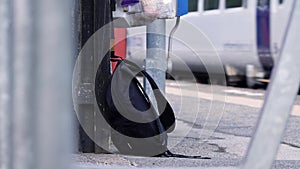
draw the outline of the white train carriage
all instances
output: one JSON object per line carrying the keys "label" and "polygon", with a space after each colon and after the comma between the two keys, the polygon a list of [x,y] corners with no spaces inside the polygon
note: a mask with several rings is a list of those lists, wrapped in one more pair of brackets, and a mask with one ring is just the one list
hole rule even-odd
{"label": "white train carriage", "polygon": [[[171,61],[173,66],[171,72],[177,75],[184,74],[185,69],[183,68],[181,60],[188,65],[192,72],[199,74],[205,74],[208,66],[212,72],[214,67],[221,66],[213,61],[209,61],[216,53],[219,55],[229,83],[247,79],[248,84],[251,88],[255,84],[257,79],[268,78],[274,65],[278,59],[289,18],[292,6],[292,0],[189,0],[189,7],[190,13],[182,18],[182,23],[175,34],[179,37],[189,37],[191,42],[188,47],[179,41],[174,40]],[[142,64],[146,56],[146,27],[128,28],[127,51],[127,58],[136,62]],[[167,35],[176,21],[174,20],[167,20]],[[200,34],[192,31],[189,26],[182,26],[187,22],[199,30]],[[195,39],[206,37],[206,42],[211,43],[213,47],[200,42]]]}

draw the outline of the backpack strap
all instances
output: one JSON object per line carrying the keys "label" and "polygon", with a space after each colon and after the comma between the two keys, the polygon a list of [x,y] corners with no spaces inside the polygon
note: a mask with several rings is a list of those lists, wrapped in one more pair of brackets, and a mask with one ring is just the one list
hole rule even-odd
{"label": "backpack strap", "polygon": [[164,153],[154,156],[157,157],[162,157],[171,158],[169,157],[182,158],[197,159],[211,159],[210,157],[200,156],[190,156],[178,154],[173,153],[169,150],[165,151]]}
{"label": "backpack strap", "polygon": [[127,60],[123,60],[123,62],[130,66],[131,66],[136,69],[140,70],[140,71],[149,82],[151,86],[152,89],[154,90],[159,89],[159,88],[152,77],[143,69],[142,70],[139,66],[132,62]]}
{"label": "backpack strap", "polygon": [[116,56],[114,51],[111,52],[110,61],[113,62],[119,62],[124,60],[122,57],[118,56]]}
{"label": "backpack strap", "polygon": [[123,61],[127,66],[131,66],[131,68],[137,70],[142,73],[145,78],[146,76],[146,78],[150,84],[154,94],[155,98],[157,102],[157,107],[160,114],[159,119],[165,130],[166,128],[168,133],[173,131],[175,128],[175,115],[173,110],[171,106],[157,85],[152,77],[144,70],[134,63],[130,61],[126,60],[123,60]]}

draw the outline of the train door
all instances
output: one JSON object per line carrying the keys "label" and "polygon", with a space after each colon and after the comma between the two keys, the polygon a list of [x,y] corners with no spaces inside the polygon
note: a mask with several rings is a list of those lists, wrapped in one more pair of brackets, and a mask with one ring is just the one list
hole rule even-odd
{"label": "train door", "polygon": [[280,52],[281,52],[282,45],[285,33],[287,29],[288,24],[291,12],[291,8],[293,8],[293,2],[295,1],[289,0],[271,0],[271,4],[272,8],[271,13],[271,52],[274,59],[275,63],[278,61]]}
{"label": "train door", "polygon": [[262,66],[266,72],[270,72],[273,66],[274,62],[271,53],[271,49],[270,40],[271,42],[270,34],[271,30],[270,29],[270,19],[271,21],[270,14],[270,0],[257,0],[256,13],[256,30],[257,48],[258,56],[262,65]]}

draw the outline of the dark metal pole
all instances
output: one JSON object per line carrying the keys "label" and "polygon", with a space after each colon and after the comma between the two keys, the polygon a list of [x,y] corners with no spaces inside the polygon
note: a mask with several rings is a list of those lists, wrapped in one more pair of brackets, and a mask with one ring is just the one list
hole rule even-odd
{"label": "dark metal pole", "polygon": [[[94,65],[94,57],[90,55],[90,58],[86,58],[80,57],[78,58],[80,77],[79,75],[80,82],[79,87],[80,93],[85,93],[81,97],[79,96],[78,117],[81,124],[79,126],[79,151],[86,153],[94,153],[95,145],[93,141],[94,136],[88,136],[87,132],[88,133],[94,133],[94,99],[85,99],[88,98],[93,98],[93,80],[94,82],[93,75],[94,69],[92,65]],[[94,33],[94,0],[80,0],[80,18],[79,22],[80,32],[79,38],[80,48],[82,48],[88,40]],[[90,51],[94,51],[93,46],[88,46]],[[83,130],[83,126],[85,126]]]}
{"label": "dark metal pole", "polygon": [[[110,0],[81,0],[80,6],[80,38],[79,42],[81,47],[88,51],[94,51],[89,54],[78,58],[79,70],[79,88],[81,95],[77,97],[79,102],[78,111],[78,117],[81,124],[80,131],[79,130],[80,137],[79,150],[82,152],[91,153],[95,152],[104,154],[109,147],[109,129],[106,128],[100,123],[99,118],[100,111],[108,111],[104,107],[98,108],[94,92],[96,72],[101,70],[103,75],[96,80],[101,84],[101,91],[105,90],[105,86],[110,75],[110,52],[106,53],[102,53],[105,49],[109,49],[110,45],[110,40],[112,36],[112,27],[109,23],[112,21],[111,6],[112,5]],[[103,35],[95,34],[98,30],[108,24]],[[85,45],[89,40],[93,40],[92,45]],[[104,55],[103,63],[99,68],[100,62]],[[97,146],[94,142],[95,141],[103,147]],[[105,100],[105,97],[100,100]],[[104,106],[104,103],[100,104]]]}
{"label": "dark metal pole", "polygon": [[[110,76],[110,52],[105,51],[110,48],[110,41],[112,37],[113,28],[111,23],[112,19],[112,13],[111,8],[113,4],[111,0],[94,0],[94,33],[105,26],[104,33],[100,35],[96,33],[96,35],[94,38],[94,80],[100,82],[101,86],[100,91],[104,93],[106,92],[106,90]],[[99,104],[103,105],[99,109],[95,98],[94,103],[94,108],[95,112],[94,116],[95,126],[95,132],[94,139],[96,140],[95,151],[97,153],[106,153],[109,148],[110,129],[106,126],[102,124],[102,121],[99,115],[101,114],[99,111],[104,112],[109,110],[105,107],[105,95],[103,94],[101,99],[99,99],[103,102]],[[102,71],[102,76],[98,77],[96,75],[97,71]],[[102,63],[100,68],[100,59]],[[96,77],[101,79],[95,79]]]}

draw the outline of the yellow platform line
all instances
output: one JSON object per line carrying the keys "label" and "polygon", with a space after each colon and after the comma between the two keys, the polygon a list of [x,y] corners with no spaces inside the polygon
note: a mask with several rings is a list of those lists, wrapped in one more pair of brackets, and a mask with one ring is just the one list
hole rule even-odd
{"label": "yellow platform line", "polygon": [[[263,100],[259,99],[255,99],[242,97],[238,96],[232,96],[217,94],[214,95],[210,93],[201,92],[193,91],[185,89],[182,89],[174,87],[168,87],[170,86],[166,87],[166,93],[180,96],[185,96],[199,98],[209,100],[213,100],[240,105],[242,105],[257,108],[261,108],[263,104]],[[299,116],[300,116],[300,105],[295,105],[293,106],[292,115]]]}

